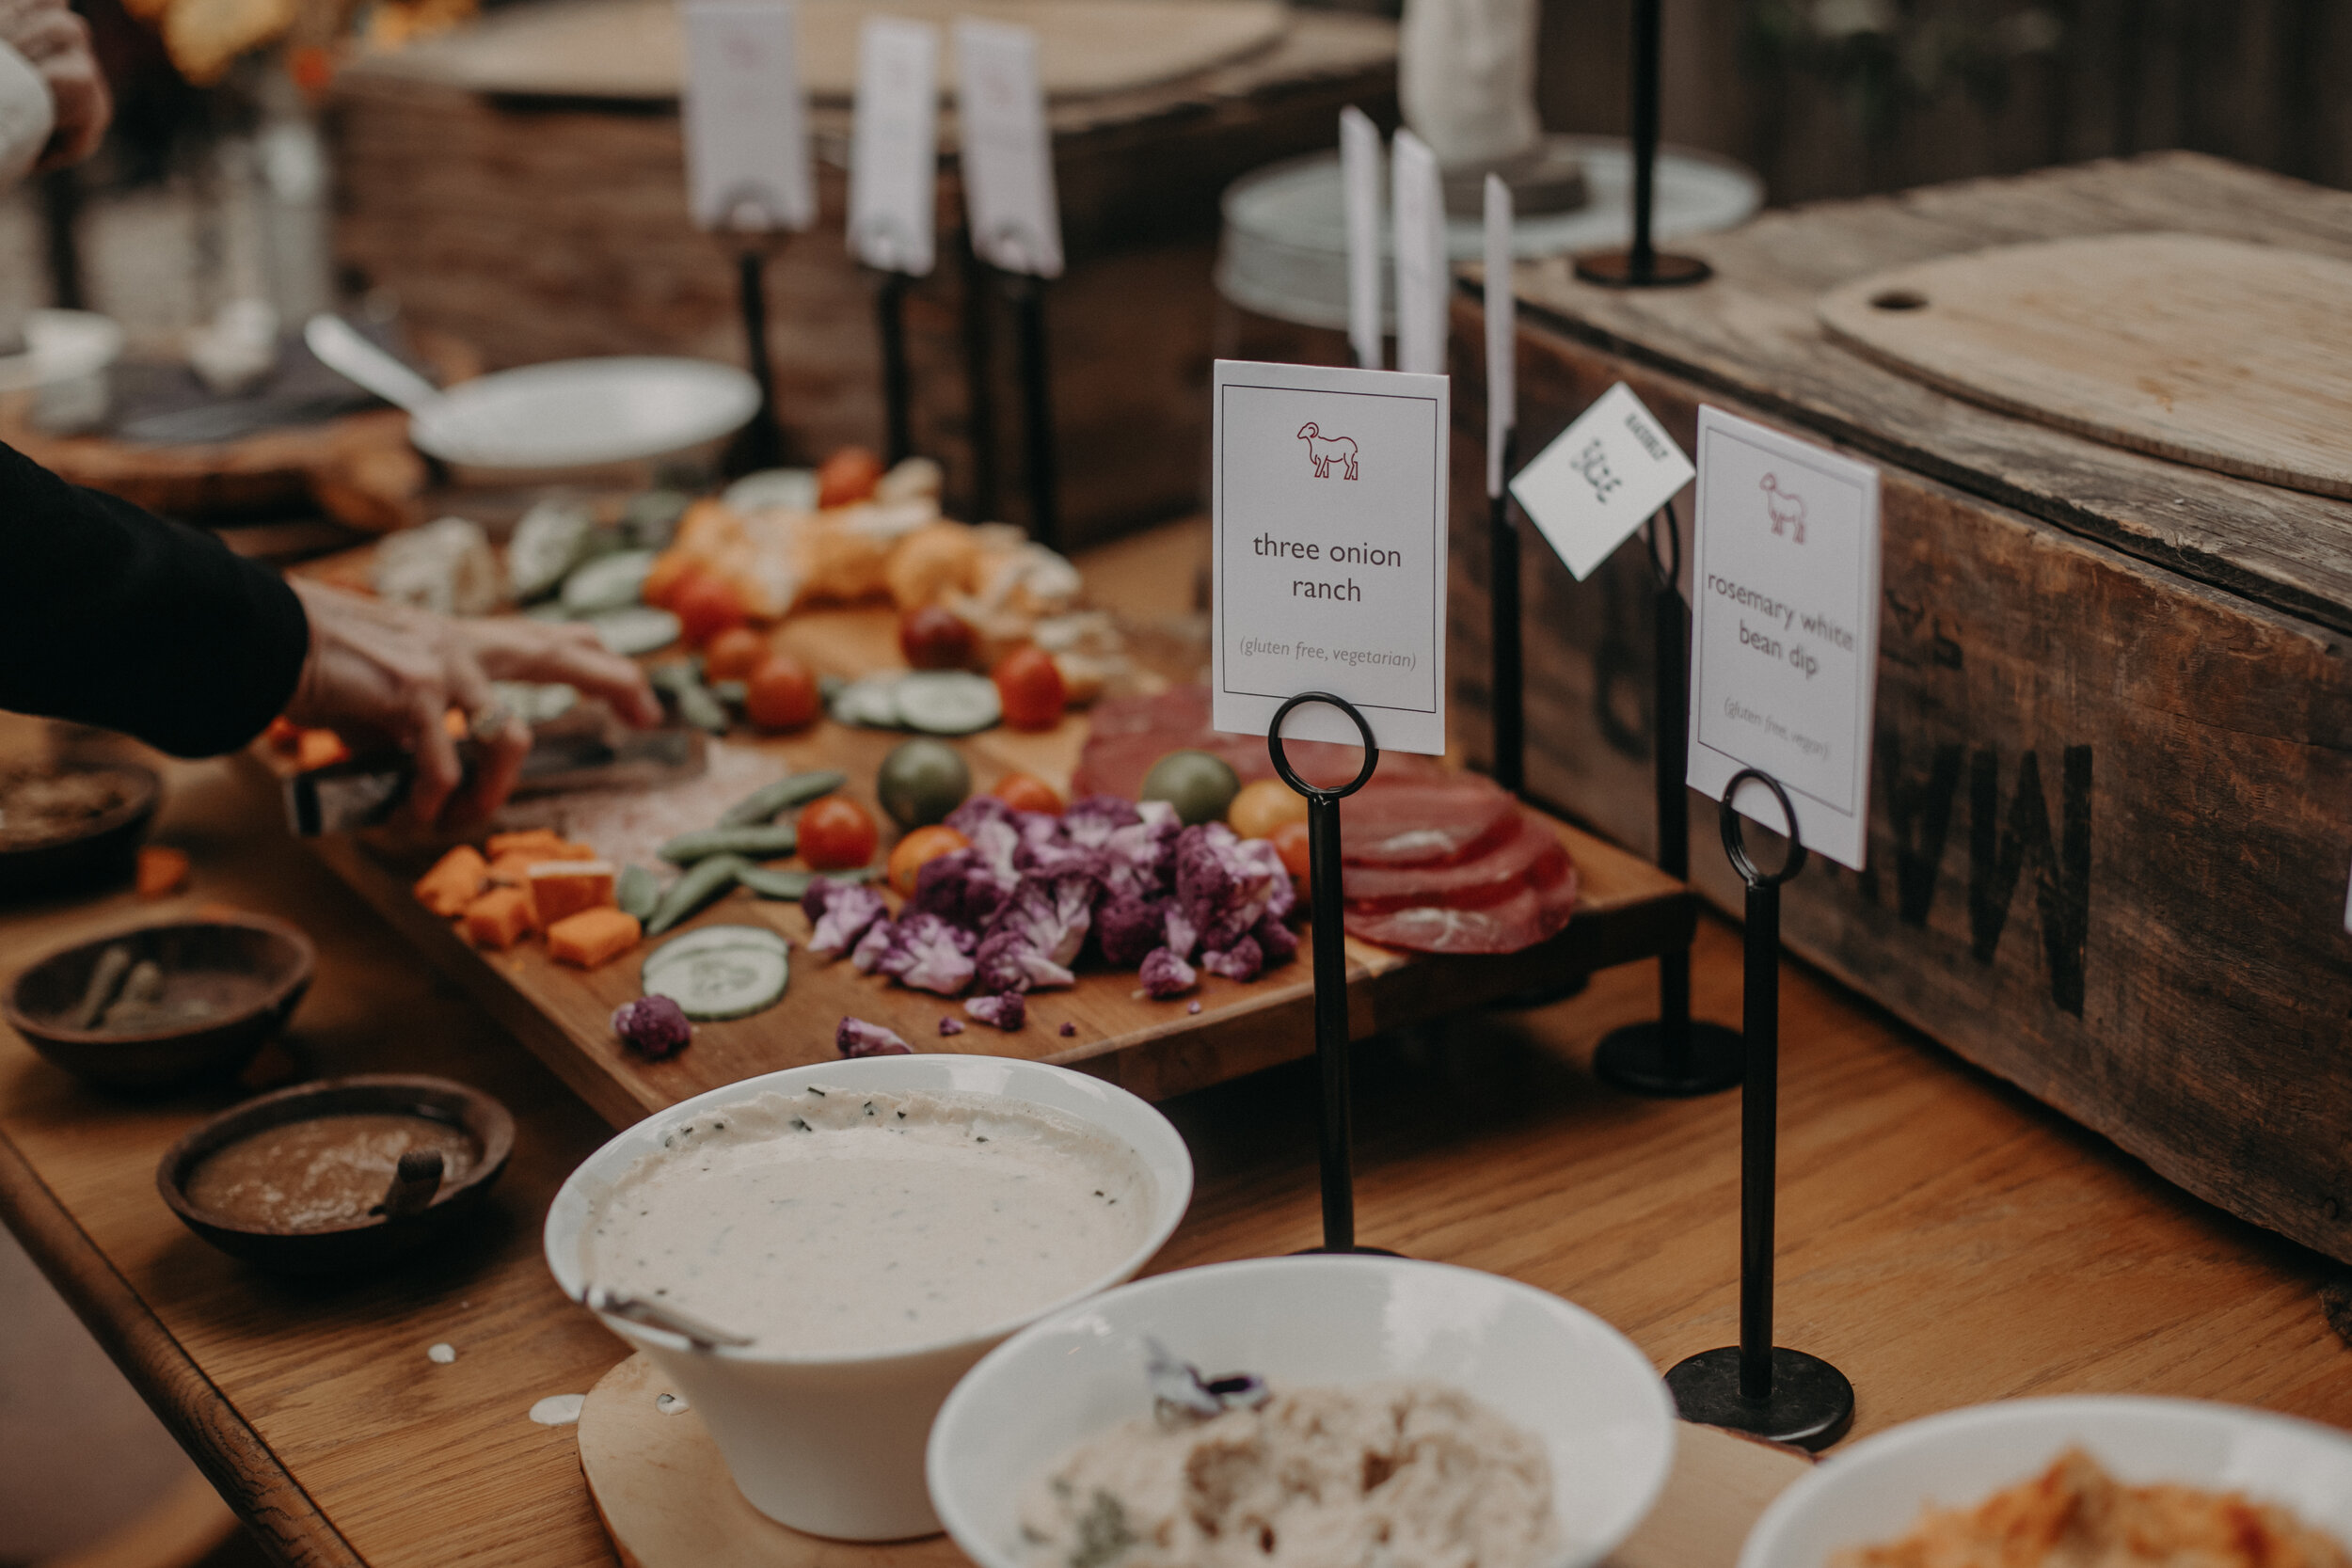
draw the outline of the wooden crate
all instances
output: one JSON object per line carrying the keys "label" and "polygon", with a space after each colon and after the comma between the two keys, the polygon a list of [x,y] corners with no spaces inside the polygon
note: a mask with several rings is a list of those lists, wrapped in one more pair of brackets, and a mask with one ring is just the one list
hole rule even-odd
{"label": "wooden crate", "polygon": [[[742,361],[732,250],[687,223],[679,123],[674,105],[484,96],[389,64],[358,68],[340,79],[329,121],[338,189],[336,255],[354,280],[391,290],[413,320],[478,343],[494,368],[579,355],[668,352]],[[1206,470],[1207,384],[1216,310],[1211,279],[1223,187],[1253,167],[1334,142],[1338,111],[1351,103],[1393,119],[1395,25],[1374,17],[1302,10],[1281,40],[1256,54],[1170,84],[1051,105],[1069,270],[1048,295],[1065,543],[1074,545],[1199,507]],[[845,243],[847,111],[818,105],[811,115],[820,154],[818,227],[780,246],[770,267],[771,340],[787,442],[804,459],[850,441],[881,446],[883,419],[871,278],[850,259]],[[963,336],[960,184],[944,166],[939,194],[940,268],[907,295],[914,448],[947,464],[950,510],[973,516],[975,451]],[[989,356],[1001,515],[1018,523],[1026,517],[1010,319],[997,308]]]}
{"label": "wooden crate", "polygon": [[[2352,256],[2352,198],[2193,155],[2168,154],[1765,215],[1740,231],[1689,243],[1719,274],[1699,289],[1621,294],[1579,285],[1560,261],[1521,269],[1521,448],[1532,454],[1613,382],[1626,379],[1687,446],[1705,400],[1878,463],[1883,474],[1884,579],[1868,870],[1858,875],[1817,862],[1786,895],[1788,943],[1941,1042],[2106,1136],[2201,1197],[2343,1260],[2352,1253],[2352,942],[2343,927],[2352,827],[2352,505],[2144,457],[1970,405],[1835,347],[1817,326],[1811,303],[1824,287],[1888,266],[2022,239],[2177,229]],[[1648,564],[1637,542],[1581,586],[1534,540],[1524,576],[1531,790],[1631,847],[1652,845]],[[1479,311],[1456,301],[1457,444],[1452,666],[1466,707],[1487,701]],[[1735,910],[1737,884],[1716,845],[1714,805],[1692,796],[1693,863],[1703,892]],[[1967,1177],[1997,1202],[1998,1171]],[[1485,740],[1467,711],[1461,730],[1475,754]]]}

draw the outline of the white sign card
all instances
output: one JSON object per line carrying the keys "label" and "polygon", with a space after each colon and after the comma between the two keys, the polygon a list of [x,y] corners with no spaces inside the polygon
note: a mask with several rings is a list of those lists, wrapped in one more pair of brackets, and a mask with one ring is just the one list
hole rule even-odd
{"label": "white sign card", "polygon": [[1050,134],[1039,71],[1035,33],[1026,27],[965,17],[954,23],[959,71],[958,111],[968,223],[980,259],[1002,271],[1057,278],[1064,265]]}
{"label": "white sign card", "polygon": [[932,24],[874,15],[862,24],[851,152],[849,234],[853,252],[868,266],[912,276],[929,276],[935,262],[934,221],[937,160],[936,127],[940,39]]}
{"label": "white sign card", "polygon": [[707,229],[755,231],[805,229],[816,219],[816,203],[804,102],[796,58],[797,10],[788,0],[686,0],[681,8],[686,56],[682,115],[691,213],[696,225]]}
{"label": "white sign card", "polygon": [[1359,368],[1381,369],[1385,364],[1383,201],[1384,154],[1380,134],[1370,118],[1352,105],[1343,109],[1340,119],[1343,185],[1347,243],[1349,341],[1357,363]]}
{"label": "white sign card", "polygon": [[1510,482],[1511,492],[1578,581],[1587,578],[1629,536],[1688,483],[1695,471],[1686,455],[1627,386],[1620,382],[1596,402]]}
{"label": "white sign card", "polygon": [[1412,373],[1443,374],[1446,369],[1447,292],[1450,284],[1441,178],[1435,152],[1409,131],[1400,131],[1393,139],[1391,156],[1398,352],[1398,369]]}
{"label": "white sign card", "polygon": [[1491,500],[1503,495],[1507,446],[1516,426],[1516,299],[1513,277],[1515,213],[1509,185],[1491,172],[1484,182],[1485,314],[1488,421],[1486,493]]}
{"label": "white sign card", "polygon": [[[1303,691],[1328,691],[1359,706],[1382,748],[1438,755],[1444,752],[1449,379],[1388,372],[1219,360],[1214,371],[1214,726],[1222,731],[1264,736],[1282,702]],[[1295,709],[1284,736],[1357,743],[1360,737],[1348,716],[1326,704]]]}
{"label": "white sign card", "polygon": [[[1881,583],[1878,470],[1705,405],[1698,425],[1698,489],[1693,545],[1693,635],[1689,784],[1716,800],[1741,768],[1756,768],[1772,776],[1788,791],[1804,845],[1857,871],[1865,863]],[[1770,791],[1752,784],[1733,802],[1746,815],[1775,830],[1783,823]]]}

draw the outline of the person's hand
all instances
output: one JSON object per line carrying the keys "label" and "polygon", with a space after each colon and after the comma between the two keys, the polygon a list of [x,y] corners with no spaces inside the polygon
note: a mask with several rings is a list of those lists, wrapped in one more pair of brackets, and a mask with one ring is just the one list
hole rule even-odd
{"label": "person's hand", "polygon": [[36,170],[43,171],[83,160],[96,150],[112,118],[111,97],[92,50],[88,26],[65,0],[0,0],[0,40],[24,57],[45,80],[54,102],[55,126]]}
{"label": "person's hand", "polygon": [[[492,679],[566,683],[603,700],[628,722],[643,726],[659,722],[662,710],[636,665],[610,652],[591,628],[521,619],[453,619],[306,582],[295,583],[310,625],[310,650],[286,717],[295,723],[390,741],[415,755],[416,772],[405,810],[418,825],[453,830],[486,819],[511,794],[532,743],[529,725],[499,706],[488,686]],[[443,718],[452,707],[469,716],[484,751],[472,779],[467,782]]]}

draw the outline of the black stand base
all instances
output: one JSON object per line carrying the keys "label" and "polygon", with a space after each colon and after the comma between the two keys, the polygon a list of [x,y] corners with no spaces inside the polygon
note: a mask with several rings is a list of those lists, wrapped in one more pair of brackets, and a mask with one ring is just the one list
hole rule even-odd
{"label": "black stand base", "polygon": [[1621,1091],[1645,1097],[1693,1098],[1737,1087],[1744,1078],[1744,1041],[1740,1032],[1715,1023],[1689,1022],[1681,1050],[1670,1049],[1662,1022],[1653,1021],[1620,1027],[1602,1038],[1594,1056],[1593,1070],[1601,1081]]}
{"label": "black stand base", "polygon": [[1817,1451],[1837,1441],[1851,1426],[1855,1406],[1852,1386],[1845,1375],[1828,1362],[1796,1350],[1773,1348],[1772,1391],[1762,1402],[1750,1402],[1740,1392],[1740,1349],[1726,1346],[1690,1356],[1666,1372],[1665,1379],[1682,1419],[1733,1430]]}
{"label": "black stand base", "polygon": [[1711,277],[1711,267],[1696,258],[1665,252],[1652,252],[1646,266],[1637,266],[1633,251],[1606,251],[1577,257],[1574,265],[1575,274],[1581,280],[1613,288],[1683,287],[1702,282]]}

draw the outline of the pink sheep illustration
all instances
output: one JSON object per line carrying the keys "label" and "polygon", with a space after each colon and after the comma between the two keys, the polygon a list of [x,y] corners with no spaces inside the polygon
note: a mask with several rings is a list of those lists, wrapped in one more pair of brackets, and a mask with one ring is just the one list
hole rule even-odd
{"label": "pink sheep illustration", "polygon": [[1767,504],[1772,519],[1772,531],[1776,536],[1793,531],[1793,542],[1802,545],[1805,539],[1805,506],[1801,497],[1781,488],[1776,474],[1769,472],[1761,479],[1760,486],[1767,494]]}
{"label": "pink sheep illustration", "polygon": [[1316,478],[1331,478],[1331,466],[1335,458],[1343,463],[1343,480],[1354,481],[1359,478],[1358,445],[1350,436],[1327,437],[1321,435],[1317,422],[1310,421],[1300,428],[1296,437],[1309,442],[1311,462]]}

